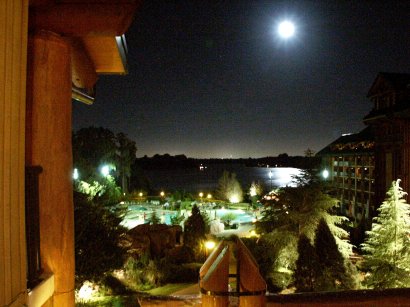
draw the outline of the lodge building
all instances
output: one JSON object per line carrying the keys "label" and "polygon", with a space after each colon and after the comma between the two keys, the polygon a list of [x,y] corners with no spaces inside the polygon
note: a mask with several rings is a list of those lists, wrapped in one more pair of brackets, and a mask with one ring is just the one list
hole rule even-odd
{"label": "lodge building", "polygon": [[410,74],[380,72],[377,76],[370,89],[367,96],[374,105],[369,114],[364,117],[364,122],[368,127],[356,134],[343,135],[317,153],[322,159],[322,168],[326,170],[329,175],[327,179],[333,189],[334,196],[340,201],[340,213],[350,218],[356,226],[365,224],[365,229],[370,227],[372,217],[377,215],[377,209],[386,197],[386,193],[393,180],[401,179],[401,186],[405,192],[410,192],[410,104]]}
{"label": "lodge building", "polygon": [[339,213],[349,217],[356,223],[360,223],[363,217],[367,219],[374,209],[375,164],[374,159],[374,137],[370,128],[367,128],[356,134],[343,135],[320,151],[318,155],[322,157],[322,162],[323,168],[329,174],[327,179],[329,180],[333,188],[333,194],[340,202]]}

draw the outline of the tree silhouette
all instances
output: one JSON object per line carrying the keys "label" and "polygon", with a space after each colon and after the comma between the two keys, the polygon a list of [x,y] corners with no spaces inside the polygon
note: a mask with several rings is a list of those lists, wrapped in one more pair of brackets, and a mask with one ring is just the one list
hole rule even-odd
{"label": "tree silhouette", "polygon": [[310,241],[306,235],[302,234],[299,238],[298,243],[298,252],[299,256],[296,262],[296,269],[294,274],[295,278],[295,286],[297,292],[310,292],[314,291],[314,287],[315,279],[318,262],[315,250]]}
{"label": "tree silhouette", "polygon": [[80,171],[81,180],[87,181],[91,178],[95,178],[99,176],[99,168],[105,164],[114,164],[116,160],[116,145],[115,136],[113,132],[107,129],[100,127],[89,127],[87,128],[83,128],[74,133],[72,138],[73,148],[73,158],[74,166]]}
{"label": "tree silhouette", "polygon": [[129,179],[131,175],[131,165],[135,162],[136,156],[136,152],[137,150],[135,142],[127,138],[127,136],[123,133],[118,133],[115,138],[116,144],[116,153],[117,169],[121,183],[122,190],[127,193],[129,185]]}
{"label": "tree silhouette", "polygon": [[238,202],[242,201],[243,197],[243,192],[241,186],[239,182],[236,178],[236,174],[234,173],[229,173],[228,171],[224,171],[218,182],[217,197],[223,200]]}
{"label": "tree silhouette", "polygon": [[204,219],[201,214],[199,209],[195,204],[192,208],[192,213],[185,222],[184,227],[184,244],[190,247],[195,251],[199,251],[203,240],[205,240],[206,230],[206,225]]}
{"label": "tree silhouette", "polygon": [[335,238],[331,232],[325,220],[321,219],[317,227],[314,247],[318,262],[315,281],[315,291],[331,291],[354,288],[354,283],[352,278],[348,273],[345,264],[345,260],[342,254],[339,250]]}

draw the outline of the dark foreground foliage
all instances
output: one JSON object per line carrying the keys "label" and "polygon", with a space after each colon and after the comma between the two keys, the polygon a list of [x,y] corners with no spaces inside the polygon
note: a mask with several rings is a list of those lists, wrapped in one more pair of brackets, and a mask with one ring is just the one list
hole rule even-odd
{"label": "dark foreground foliage", "polygon": [[106,207],[88,200],[86,195],[74,192],[75,218],[75,251],[76,281],[78,284],[86,280],[98,281],[102,278],[106,272],[116,269],[121,268],[123,264],[125,251],[118,246],[119,237],[125,230],[119,225],[121,218]]}

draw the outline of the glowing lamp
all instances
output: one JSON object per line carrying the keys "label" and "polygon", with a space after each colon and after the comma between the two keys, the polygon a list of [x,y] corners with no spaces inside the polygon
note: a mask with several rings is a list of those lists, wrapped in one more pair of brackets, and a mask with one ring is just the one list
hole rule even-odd
{"label": "glowing lamp", "polygon": [[109,175],[110,169],[108,165],[105,165],[101,167],[101,174],[105,177],[107,177]]}
{"label": "glowing lamp", "polygon": [[256,187],[254,186],[253,185],[250,189],[250,196],[252,196],[252,197],[257,195]]}
{"label": "glowing lamp", "polygon": [[237,195],[232,195],[229,199],[230,202],[233,203],[239,203],[239,196]]}
{"label": "glowing lamp", "polygon": [[77,168],[74,168],[73,173],[73,179],[75,180],[79,179],[79,173]]}
{"label": "glowing lamp", "polygon": [[205,246],[208,250],[212,250],[215,246],[215,242],[213,241],[206,241],[205,244]]}

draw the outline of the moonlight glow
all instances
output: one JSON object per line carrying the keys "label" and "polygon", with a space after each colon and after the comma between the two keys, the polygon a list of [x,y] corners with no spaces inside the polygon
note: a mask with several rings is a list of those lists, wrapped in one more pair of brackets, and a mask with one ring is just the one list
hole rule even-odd
{"label": "moonlight glow", "polygon": [[295,32],[295,27],[293,23],[289,21],[281,21],[278,27],[278,33],[282,38],[287,39],[293,36]]}

